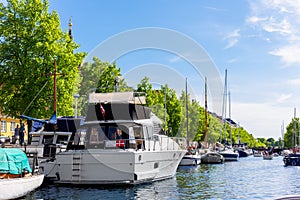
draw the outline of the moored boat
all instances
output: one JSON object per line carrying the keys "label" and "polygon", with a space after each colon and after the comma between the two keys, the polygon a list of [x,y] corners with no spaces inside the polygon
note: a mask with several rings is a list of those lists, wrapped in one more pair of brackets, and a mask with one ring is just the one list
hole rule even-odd
{"label": "moored boat", "polygon": [[179,166],[192,166],[199,165],[201,162],[201,156],[198,149],[194,146],[191,146],[187,147],[187,152],[184,156],[180,162]]}
{"label": "moored boat", "polygon": [[219,164],[224,163],[225,160],[223,156],[220,154],[216,152],[209,151],[201,155],[201,163],[204,164]]}
{"label": "moored boat", "polygon": [[263,156],[261,151],[257,150],[252,150],[253,152],[253,157],[262,157]]}
{"label": "moored boat", "polygon": [[0,166],[0,199],[14,199],[19,198],[23,196],[39,187],[42,183],[44,178],[44,174],[39,174],[31,169],[26,155],[23,151],[18,148],[0,148],[0,161],[1,159]]}
{"label": "moored boat", "polygon": [[284,165],[285,166],[300,166],[300,154],[290,153],[292,154],[285,155],[283,159]]}
{"label": "moored boat", "polygon": [[225,161],[238,161],[239,155],[239,153],[235,151],[234,151],[230,148],[224,148],[223,150],[219,150],[219,152],[217,152],[223,156]]}
{"label": "moored boat", "polygon": [[31,139],[27,145],[21,147],[25,152],[28,156],[30,164],[33,162],[33,157],[37,156],[39,163],[38,162],[40,173],[44,173],[47,172],[47,176],[44,178],[48,181],[54,180],[58,177],[55,174],[55,170],[48,163],[49,160],[54,160],[57,153],[60,152],[65,151],[70,144],[69,143],[73,138],[76,131],[79,126],[82,119],[78,118],[68,117],[58,117],[55,125],[48,123],[41,123],[37,120],[32,118],[27,118],[34,121],[32,130],[29,134]]}
{"label": "moored boat", "polygon": [[57,153],[54,159],[46,163],[53,168],[57,178],[55,182],[60,184],[136,184],[156,181],[173,177],[180,162],[186,152],[183,145],[187,143],[184,138],[172,138],[162,134],[161,128],[161,124],[157,122],[157,117],[154,121],[153,115],[148,107],[136,102],[143,102],[140,97],[135,97],[133,93],[94,93],[90,95],[88,114],[84,122],[74,135],[71,143],[65,151]]}

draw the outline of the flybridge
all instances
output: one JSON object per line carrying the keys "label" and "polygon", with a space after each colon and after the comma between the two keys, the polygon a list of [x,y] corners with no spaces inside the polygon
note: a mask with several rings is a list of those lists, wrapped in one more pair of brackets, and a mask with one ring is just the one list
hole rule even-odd
{"label": "flybridge", "polygon": [[126,92],[119,92],[115,93],[91,93],[89,96],[89,100],[88,113],[86,117],[85,121],[91,121],[114,120],[133,120],[146,119],[150,119],[151,109],[143,105],[146,103],[145,96],[136,96],[141,94],[140,93]]}

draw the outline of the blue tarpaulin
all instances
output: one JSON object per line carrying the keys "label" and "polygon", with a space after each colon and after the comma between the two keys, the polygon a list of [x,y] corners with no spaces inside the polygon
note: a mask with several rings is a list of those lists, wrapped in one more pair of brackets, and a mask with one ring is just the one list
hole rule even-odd
{"label": "blue tarpaulin", "polygon": [[20,174],[25,171],[32,172],[32,171],[29,164],[28,159],[26,155],[21,149],[15,148],[0,148],[0,173],[11,174]]}

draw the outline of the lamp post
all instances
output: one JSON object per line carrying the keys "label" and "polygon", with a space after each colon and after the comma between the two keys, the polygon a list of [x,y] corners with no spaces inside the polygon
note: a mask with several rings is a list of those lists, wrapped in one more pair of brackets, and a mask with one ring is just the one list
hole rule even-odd
{"label": "lamp post", "polygon": [[73,96],[75,99],[75,118],[77,118],[78,102],[78,98],[81,96],[78,94],[74,94]]}

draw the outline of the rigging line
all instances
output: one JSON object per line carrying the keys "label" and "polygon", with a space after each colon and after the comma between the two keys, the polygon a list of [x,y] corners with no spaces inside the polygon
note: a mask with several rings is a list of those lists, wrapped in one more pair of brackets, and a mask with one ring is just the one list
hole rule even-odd
{"label": "rigging line", "polygon": [[46,81],[46,82],[37,94],[29,104],[26,108],[22,114],[24,115],[25,113],[35,100],[37,97],[47,84],[49,80]]}

